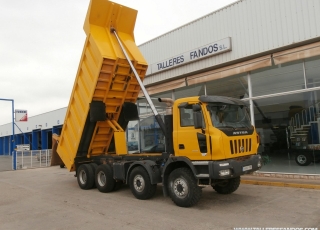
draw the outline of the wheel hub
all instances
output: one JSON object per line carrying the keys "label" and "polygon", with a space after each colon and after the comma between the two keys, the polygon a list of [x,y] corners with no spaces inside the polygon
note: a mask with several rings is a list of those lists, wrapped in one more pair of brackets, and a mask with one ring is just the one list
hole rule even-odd
{"label": "wheel hub", "polygon": [[79,177],[81,184],[85,184],[87,181],[87,176],[85,171],[83,170],[82,169],[79,173]]}
{"label": "wheel hub", "polygon": [[143,191],[145,187],[145,183],[144,178],[140,175],[136,175],[134,178],[134,187],[136,191],[141,192]]}
{"label": "wheel hub", "polygon": [[101,187],[105,186],[106,182],[106,176],[104,172],[100,171],[97,176],[97,180],[98,182]]}
{"label": "wheel hub", "polygon": [[180,184],[178,184],[177,187],[177,191],[180,193],[184,192],[183,191],[183,186]]}
{"label": "wheel hub", "polygon": [[304,155],[299,155],[297,158],[298,162],[301,164],[302,164],[306,163],[307,159]]}
{"label": "wheel hub", "polygon": [[188,194],[188,185],[184,179],[180,178],[179,178],[175,180],[173,184],[173,189],[176,196],[182,198],[186,197]]}

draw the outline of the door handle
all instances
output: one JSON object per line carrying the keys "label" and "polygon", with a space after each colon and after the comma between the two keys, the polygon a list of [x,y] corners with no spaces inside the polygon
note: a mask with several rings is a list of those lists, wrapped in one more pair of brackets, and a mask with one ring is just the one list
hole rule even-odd
{"label": "door handle", "polygon": [[184,144],[179,144],[179,149],[185,149]]}

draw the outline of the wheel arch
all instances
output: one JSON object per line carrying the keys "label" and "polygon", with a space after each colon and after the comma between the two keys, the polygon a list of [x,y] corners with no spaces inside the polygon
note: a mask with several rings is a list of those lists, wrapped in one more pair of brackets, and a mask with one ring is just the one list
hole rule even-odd
{"label": "wheel arch", "polygon": [[146,170],[149,175],[151,182],[151,184],[156,184],[161,182],[161,175],[159,167],[156,163],[156,162],[149,160],[145,160],[143,161],[137,161],[131,164],[127,171],[126,176],[126,184],[130,183],[129,182],[129,176],[133,169],[137,167],[141,166]]}
{"label": "wheel arch", "polygon": [[189,168],[193,173],[195,177],[196,175],[196,170],[194,166],[190,160],[188,158],[184,157],[171,157],[173,158],[169,158],[164,167],[162,177],[163,188],[163,192],[164,196],[168,196],[169,193],[167,185],[169,176],[172,171],[178,168],[183,168],[181,167]]}

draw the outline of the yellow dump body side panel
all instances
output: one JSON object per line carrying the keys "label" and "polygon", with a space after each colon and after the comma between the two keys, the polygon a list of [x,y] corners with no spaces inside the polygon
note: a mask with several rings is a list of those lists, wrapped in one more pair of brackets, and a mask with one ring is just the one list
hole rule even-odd
{"label": "yellow dump body side panel", "polygon": [[[71,171],[75,170],[74,160],[76,156],[89,111],[89,106],[92,101],[103,101],[106,105],[106,113],[108,118],[118,120],[123,102],[136,102],[140,89],[140,87],[131,70],[128,62],[125,58],[115,37],[111,32],[111,27],[116,30],[125,48],[141,79],[143,79],[147,70],[147,64],[135,43],[133,33],[137,11],[121,5],[105,0],[91,0],[85,22],[84,27],[87,36],[74,85],[57,149],[57,152],[67,168]],[[113,131],[107,121],[98,121],[95,127],[88,151],[87,157],[106,153],[110,144],[113,135]]]}

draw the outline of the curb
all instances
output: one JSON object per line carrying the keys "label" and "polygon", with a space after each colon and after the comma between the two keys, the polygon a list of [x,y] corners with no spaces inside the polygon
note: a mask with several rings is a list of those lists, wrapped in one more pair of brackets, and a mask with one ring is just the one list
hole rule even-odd
{"label": "curb", "polygon": [[241,183],[242,184],[260,185],[272,186],[283,187],[301,188],[312,189],[320,190],[320,185],[306,184],[293,183],[277,182],[264,181],[252,180],[243,180],[242,178]]}
{"label": "curb", "polygon": [[282,178],[285,179],[295,179],[312,180],[320,180],[320,175],[318,174],[307,174],[293,173],[289,173],[271,172],[261,172],[257,171],[250,174],[253,176],[262,177],[260,178],[278,179]]}

